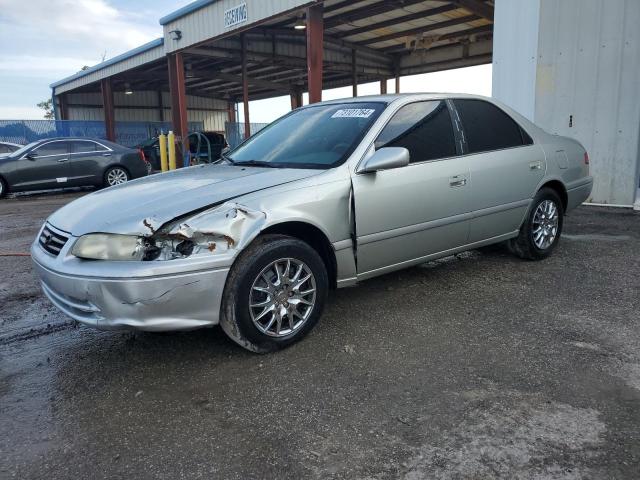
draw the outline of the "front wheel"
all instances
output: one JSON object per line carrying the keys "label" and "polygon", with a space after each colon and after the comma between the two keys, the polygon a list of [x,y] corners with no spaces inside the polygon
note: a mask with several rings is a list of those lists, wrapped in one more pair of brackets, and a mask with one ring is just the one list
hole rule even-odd
{"label": "front wheel", "polygon": [[130,176],[126,169],[118,166],[114,166],[109,168],[105,173],[104,178],[104,186],[107,187],[113,186],[125,183],[130,180]]}
{"label": "front wheel", "polygon": [[520,230],[518,237],[509,241],[509,247],[512,252],[521,258],[531,260],[540,260],[549,256],[556,247],[559,241],[563,225],[563,205],[561,199],[553,189],[543,188],[534,197],[531,208]]}
{"label": "front wheel", "polygon": [[226,334],[242,347],[257,353],[265,353],[283,348],[303,338],[317,323],[322,313],[328,292],[328,275],[323,261],[317,252],[307,244],[297,239],[282,235],[266,235],[257,239],[244,251],[233,265],[226,283],[221,314],[221,325]]}

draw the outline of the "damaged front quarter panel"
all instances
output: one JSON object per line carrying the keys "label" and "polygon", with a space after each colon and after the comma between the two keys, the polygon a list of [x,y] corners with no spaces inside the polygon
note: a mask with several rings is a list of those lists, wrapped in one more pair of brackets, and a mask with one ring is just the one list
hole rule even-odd
{"label": "damaged front quarter panel", "polygon": [[[266,214],[233,202],[228,202],[211,209],[203,211],[186,220],[177,221],[169,224],[152,234],[151,238],[154,242],[156,259],[184,258],[193,255],[205,253],[218,254],[227,252],[231,250],[240,251],[257,236],[262,229],[266,221]],[[149,219],[145,219],[145,223],[151,223]]]}

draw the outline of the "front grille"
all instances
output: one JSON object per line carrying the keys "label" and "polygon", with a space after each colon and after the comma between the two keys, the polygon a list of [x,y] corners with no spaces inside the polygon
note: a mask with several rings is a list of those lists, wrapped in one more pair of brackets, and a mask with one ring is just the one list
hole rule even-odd
{"label": "front grille", "polygon": [[46,224],[40,234],[39,243],[44,250],[53,255],[57,256],[68,240],[68,237],[59,232],[55,231]]}

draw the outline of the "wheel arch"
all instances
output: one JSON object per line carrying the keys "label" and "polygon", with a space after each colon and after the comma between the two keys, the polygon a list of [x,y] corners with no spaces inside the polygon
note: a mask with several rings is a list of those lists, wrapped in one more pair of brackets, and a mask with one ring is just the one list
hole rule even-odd
{"label": "wheel arch", "polygon": [[286,221],[271,225],[260,232],[259,236],[267,234],[281,234],[296,238],[306,243],[318,253],[325,264],[331,288],[335,290],[337,283],[337,262],[335,252],[331,243],[325,233],[318,227],[310,223],[302,221]]}
{"label": "wheel arch", "polygon": [[566,213],[568,205],[568,194],[565,185],[560,181],[556,179],[552,179],[545,182],[539,187],[538,191],[544,188],[549,188],[555,191],[558,195],[562,201],[563,213]]}

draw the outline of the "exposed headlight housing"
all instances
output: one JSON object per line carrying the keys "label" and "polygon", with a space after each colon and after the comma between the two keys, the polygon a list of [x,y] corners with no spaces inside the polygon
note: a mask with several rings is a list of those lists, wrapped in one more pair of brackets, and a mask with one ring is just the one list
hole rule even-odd
{"label": "exposed headlight housing", "polygon": [[146,250],[143,238],[137,236],[113,234],[94,233],[85,235],[79,238],[74,245],[71,252],[75,256],[86,259],[123,261],[132,260],[143,260]]}
{"label": "exposed headlight housing", "polygon": [[[128,235],[97,233],[83,235],[76,242],[71,251],[74,256],[85,259],[119,261],[142,261],[169,260],[188,257],[195,253],[199,253],[204,249],[190,239],[174,238],[151,238]],[[213,251],[214,247],[209,246],[209,251]]]}

